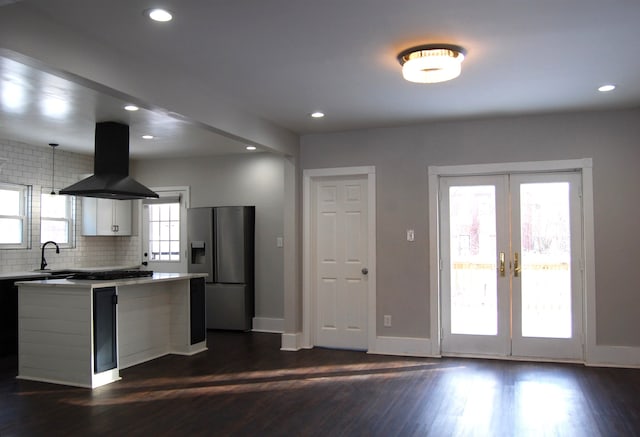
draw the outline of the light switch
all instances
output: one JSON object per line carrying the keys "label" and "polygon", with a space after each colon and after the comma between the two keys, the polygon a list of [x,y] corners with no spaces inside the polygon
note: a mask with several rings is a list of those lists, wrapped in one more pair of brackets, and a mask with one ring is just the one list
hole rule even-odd
{"label": "light switch", "polygon": [[407,241],[412,242],[414,241],[415,237],[414,231],[413,229],[409,229],[406,231],[406,235]]}
{"label": "light switch", "polygon": [[283,237],[277,237],[276,242],[278,248],[282,248],[283,246]]}

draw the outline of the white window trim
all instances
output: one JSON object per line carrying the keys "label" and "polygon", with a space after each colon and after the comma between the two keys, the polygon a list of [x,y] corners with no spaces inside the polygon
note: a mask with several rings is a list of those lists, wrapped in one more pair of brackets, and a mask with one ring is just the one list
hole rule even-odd
{"label": "white window trim", "polygon": [[23,240],[21,243],[13,244],[4,244],[0,243],[0,249],[29,249],[31,246],[31,211],[32,185],[26,185],[6,183],[0,183],[0,190],[19,191],[21,200],[20,209],[20,213],[18,216],[8,215],[0,215],[0,218],[20,219],[22,222],[22,232]]}

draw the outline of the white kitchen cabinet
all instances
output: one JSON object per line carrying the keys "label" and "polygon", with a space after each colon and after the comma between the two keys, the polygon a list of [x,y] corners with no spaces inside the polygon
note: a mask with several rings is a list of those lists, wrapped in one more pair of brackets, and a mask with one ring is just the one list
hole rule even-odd
{"label": "white kitchen cabinet", "polygon": [[132,234],[132,200],[121,200],[98,198],[82,197],[83,213],[83,218],[82,235],[87,236],[128,236]]}

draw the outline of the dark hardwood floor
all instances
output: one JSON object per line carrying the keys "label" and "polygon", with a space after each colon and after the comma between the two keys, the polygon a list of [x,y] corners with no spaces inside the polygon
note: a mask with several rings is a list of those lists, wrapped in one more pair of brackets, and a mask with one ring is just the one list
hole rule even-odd
{"label": "dark hardwood floor", "polygon": [[190,357],[168,356],[121,371],[122,381],[93,390],[16,380],[15,357],[0,359],[0,436],[268,436],[611,436],[640,436],[640,370],[585,367],[581,365],[572,365],[469,359],[426,359],[370,355],[360,352],[318,349],[289,352],[279,352],[280,336],[273,334],[217,332],[209,331],[208,337],[209,352]]}

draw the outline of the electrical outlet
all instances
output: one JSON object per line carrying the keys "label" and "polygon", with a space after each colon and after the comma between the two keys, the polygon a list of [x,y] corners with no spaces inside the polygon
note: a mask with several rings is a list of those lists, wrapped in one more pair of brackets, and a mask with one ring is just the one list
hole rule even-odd
{"label": "electrical outlet", "polygon": [[282,248],[283,246],[283,237],[277,237],[276,241],[276,245],[278,248]]}
{"label": "electrical outlet", "polygon": [[391,327],[392,323],[392,316],[390,315],[384,315],[384,326],[387,327]]}

